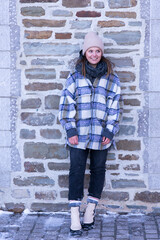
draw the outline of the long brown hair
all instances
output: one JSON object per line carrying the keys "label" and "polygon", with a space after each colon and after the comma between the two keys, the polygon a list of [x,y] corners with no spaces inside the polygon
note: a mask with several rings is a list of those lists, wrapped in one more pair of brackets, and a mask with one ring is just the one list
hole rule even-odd
{"label": "long brown hair", "polygon": [[[106,57],[102,56],[101,61],[104,61],[107,65],[107,73],[106,77],[107,77],[111,74],[113,73],[113,68],[114,64],[108,59]],[[81,57],[77,60],[76,65],[80,63],[82,63],[82,74],[85,78],[86,74],[85,64],[87,60],[85,55],[81,55]]]}

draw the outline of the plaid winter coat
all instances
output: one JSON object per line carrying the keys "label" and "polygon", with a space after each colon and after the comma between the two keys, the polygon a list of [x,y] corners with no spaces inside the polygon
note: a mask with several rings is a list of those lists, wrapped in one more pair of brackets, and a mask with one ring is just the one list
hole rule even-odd
{"label": "plaid winter coat", "polygon": [[[60,101],[59,114],[59,118],[60,122],[67,132],[74,129],[78,136],[78,145],[71,145],[67,139],[67,145],[77,148],[83,149],[87,148],[97,150],[103,150],[111,146],[113,140],[113,136],[118,132],[119,128],[119,122],[121,109],[120,108],[120,83],[118,77],[114,75],[109,75],[107,78],[106,75],[102,76],[100,79],[96,78],[93,84],[86,78],[78,72],[76,70],[74,73],[70,73],[69,77],[67,78],[65,87],[62,93]],[[109,144],[105,145],[101,144],[103,136],[107,137],[111,140]]]}

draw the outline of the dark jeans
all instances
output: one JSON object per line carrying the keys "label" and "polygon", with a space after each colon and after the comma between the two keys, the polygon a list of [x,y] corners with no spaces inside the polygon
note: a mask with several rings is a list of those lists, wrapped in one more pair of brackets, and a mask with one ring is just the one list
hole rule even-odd
{"label": "dark jeans", "polygon": [[99,199],[101,198],[101,194],[103,189],[105,178],[105,166],[107,155],[108,150],[98,150],[86,149],[86,150],[75,148],[70,147],[70,162],[69,183],[69,200],[82,200],[83,196],[84,182],[84,176],[86,167],[86,163],[89,152],[90,152],[90,179],[88,191],[89,193],[88,195]]}

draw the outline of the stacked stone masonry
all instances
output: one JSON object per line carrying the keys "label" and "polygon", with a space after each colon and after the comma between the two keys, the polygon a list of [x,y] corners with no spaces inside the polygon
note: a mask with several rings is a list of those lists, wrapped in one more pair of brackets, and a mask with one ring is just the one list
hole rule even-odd
{"label": "stacked stone masonry", "polygon": [[[130,211],[151,211],[158,208],[158,204],[160,197],[159,189],[150,191],[148,182],[145,159],[146,145],[144,141],[144,131],[148,131],[144,127],[142,117],[146,103],[144,90],[141,86],[140,66],[145,54],[146,28],[146,22],[141,11],[144,1],[130,0],[110,0],[106,1],[88,0],[20,0],[17,4],[17,21],[20,28],[20,48],[17,52],[17,68],[21,70],[21,95],[18,99],[18,111],[16,133],[17,142],[16,146],[19,152],[21,161],[18,169],[12,170],[11,188],[7,195],[8,199],[3,202],[3,209],[20,212],[27,208],[33,211],[61,211],[69,209],[67,200],[68,186],[69,157],[65,146],[65,133],[58,120],[59,99],[68,73],[72,70],[81,48],[85,34],[91,30],[97,31],[99,36],[103,38],[105,45],[104,53],[115,65],[114,69],[120,78],[124,102],[124,110],[119,132],[116,137],[117,150],[111,147],[106,164],[106,178],[103,195],[99,205],[99,209],[119,212]],[[89,178],[89,163],[88,161],[85,179],[85,192],[87,193]]]}

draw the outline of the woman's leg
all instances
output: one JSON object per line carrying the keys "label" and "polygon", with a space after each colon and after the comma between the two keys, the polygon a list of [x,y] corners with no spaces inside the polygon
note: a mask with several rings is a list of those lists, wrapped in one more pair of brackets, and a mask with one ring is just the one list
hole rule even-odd
{"label": "woman's leg", "polygon": [[88,154],[88,150],[84,150],[75,148],[70,148],[70,163],[69,182],[69,197],[68,195],[69,201],[69,205],[71,209],[71,223],[70,232],[72,236],[79,236],[83,233],[81,231],[80,214],[80,208],[81,200],[83,197],[84,174],[85,172],[87,158]]}
{"label": "woman's leg", "polygon": [[105,177],[105,166],[107,155],[107,150],[91,150],[90,153],[90,174],[91,172],[90,178],[90,182],[88,192],[89,192],[87,202],[87,207],[84,215],[84,219],[83,224],[82,226],[84,230],[89,230],[93,228],[94,222],[95,209],[101,196],[102,191],[103,189]]}
{"label": "woman's leg", "polygon": [[84,180],[84,176],[85,172],[86,164],[87,159],[89,150],[87,149],[85,150],[71,147],[70,150],[70,162],[69,181],[69,197],[68,195],[69,200],[74,200],[81,201],[83,197]]}
{"label": "woman's leg", "polygon": [[89,193],[88,195],[91,197],[98,199],[102,198],[101,197],[101,194],[103,189],[105,178],[105,173],[106,169],[105,165],[107,157],[108,150],[107,149],[105,150],[91,150],[90,155],[90,182],[88,191]]}

